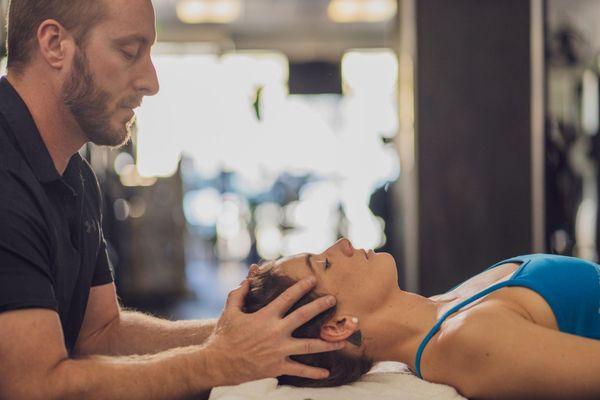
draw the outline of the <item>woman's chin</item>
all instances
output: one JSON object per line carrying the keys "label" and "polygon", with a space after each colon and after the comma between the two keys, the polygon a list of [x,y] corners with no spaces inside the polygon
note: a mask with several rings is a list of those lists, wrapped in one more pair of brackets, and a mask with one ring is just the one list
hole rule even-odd
{"label": "woman's chin", "polygon": [[376,255],[383,257],[386,257],[386,262],[388,262],[395,267],[396,267],[396,263],[394,258],[390,253],[384,252],[376,253]]}
{"label": "woman's chin", "polygon": [[384,253],[377,253],[382,255],[382,257],[386,257],[385,260],[386,270],[387,272],[389,267],[389,271],[393,276],[394,277],[390,277],[398,286],[397,286],[399,289],[398,279],[398,273],[396,263],[394,258],[391,254],[383,252]]}

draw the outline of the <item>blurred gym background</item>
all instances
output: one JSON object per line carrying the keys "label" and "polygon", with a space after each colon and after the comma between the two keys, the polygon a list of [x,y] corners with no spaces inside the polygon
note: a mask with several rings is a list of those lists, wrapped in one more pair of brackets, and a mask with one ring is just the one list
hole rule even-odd
{"label": "blurred gym background", "polygon": [[[220,312],[227,293],[245,277],[249,264],[301,252],[320,252],[341,236],[348,237],[354,246],[387,251],[395,255],[401,288],[427,295],[439,294],[496,261],[521,253],[546,252],[598,259],[597,224],[600,105],[600,27],[600,0],[153,0],[157,15],[158,41],[152,52],[162,89],[138,110],[133,141],[120,150],[89,145],[81,150],[96,171],[104,194],[104,231],[109,245],[122,304],[174,319],[216,317]],[[5,26],[7,0],[0,0],[0,19]],[[1,30],[0,60],[5,56],[5,30]]]}

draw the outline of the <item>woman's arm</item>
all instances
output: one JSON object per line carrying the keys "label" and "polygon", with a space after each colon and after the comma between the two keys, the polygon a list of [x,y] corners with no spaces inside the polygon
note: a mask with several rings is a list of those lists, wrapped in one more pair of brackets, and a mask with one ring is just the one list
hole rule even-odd
{"label": "woman's arm", "polygon": [[504,399],[543,398],[548,399],[600,399],[600,341],[576,336],[549,329],[535,324],[510,311],[499,311],[499,307],[488,307],[471,313],[461,324],[460,329],[455,329],[443,341],[442,357],[431,357],[445,360],[445,367],[436,362],[438,369],[431,369],[436,378],[454,386],[467,398]]}

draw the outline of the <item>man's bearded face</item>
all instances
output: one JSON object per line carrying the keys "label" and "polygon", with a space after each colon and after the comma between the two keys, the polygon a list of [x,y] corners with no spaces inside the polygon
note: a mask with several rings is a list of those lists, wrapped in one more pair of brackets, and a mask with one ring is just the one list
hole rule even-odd
{"label": "man's bearded face", "polygon": [[97,85],[84,51],[80,47],[74,57],[72,72],[64,84],[62,90],[63,103],[71,112],[89,141],[97,145],[114,146],[120,146],[128,142],[131,135],[130,130],[135,118],[132,111],[125,114],[123,110],[135,108],[141,102],[139,98],[128,98],[117,101],[115,107],[111,108],[111,99],[109,93]]}

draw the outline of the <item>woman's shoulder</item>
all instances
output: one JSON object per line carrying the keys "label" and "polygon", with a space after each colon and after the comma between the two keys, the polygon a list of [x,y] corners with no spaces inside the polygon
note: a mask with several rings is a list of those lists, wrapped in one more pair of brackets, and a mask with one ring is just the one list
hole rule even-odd
{"label": "woman's shoulder", "polygon": [[428,380],[454,386],[467,398],[485,398],[493,396],[501,398],[547,398],[560,393],[570,393],[569,398],[598,398],[600,391],[596,372],[600,366],[600,341],[567,334],[541,326],[510,310],[490,307],[480,307],[467,314],[463,320],[449,324],[444,339],[431,354],[431,361],[435,367],[427,370],[424,376]]}
{"label": "woman's shoulder", "polygon": [[426,366],[426,370],[421,372],[426,380],[433,382],[452,385],[464,394],[469,388],[473,375],[485,363],[489,348],[496,348],[502,340],[499,333],[507,327],[524,320],[522,316],[511,309],[497,302],[486,302],[486,303],[465,311],[453,318],[449,319],[442,324],[438,333],[430,342],[427,357],[423,359],[422,366]]}
{"label": "woman's shoulder", "polygon": [[479,336],[488,336],[493,334],[493,328],[500,324],[510,324],[524,320],[531,321],[526,317],[502,297],[490,298],[474,307],[464,310],[452,318],[448,318],[440,327],[440,336],[442,336],[448,341],[454,342],[461,341],[463,345]]}

